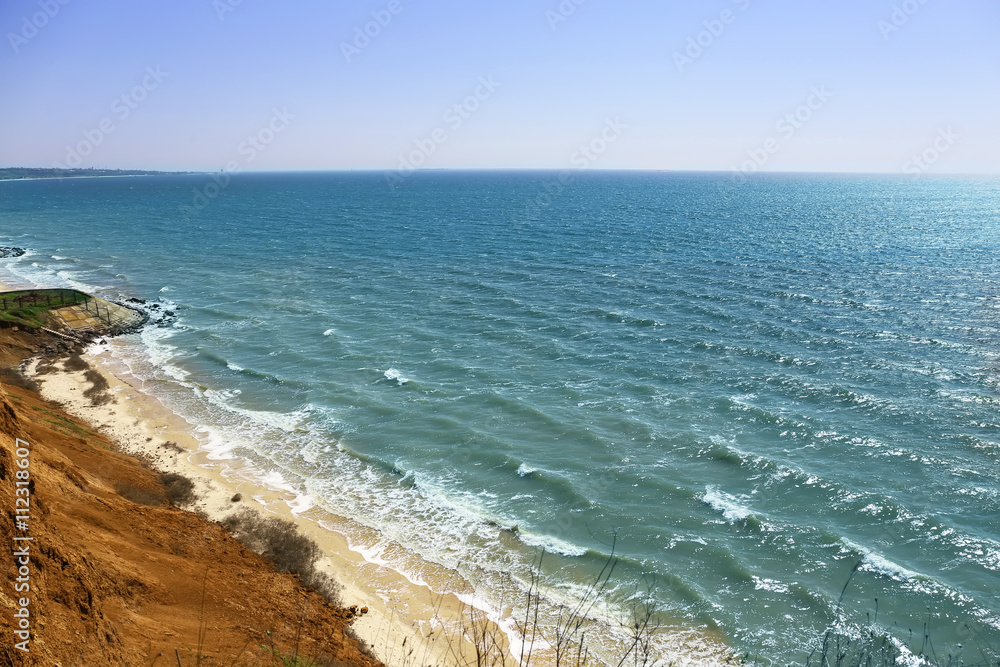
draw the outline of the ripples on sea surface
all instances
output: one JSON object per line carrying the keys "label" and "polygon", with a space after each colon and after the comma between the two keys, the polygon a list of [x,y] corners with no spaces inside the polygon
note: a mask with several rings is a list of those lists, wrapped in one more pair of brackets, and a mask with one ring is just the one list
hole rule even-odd
{"label": "ripples on sea surface", "polygon": [[380,174],[240,175],[202,210],[192,208],[193,189],[209,183],[204,175],[0,183],[0,243],[29,247],[30,254],[3,264],[15,276],[44,285],[77,285],[110,297],[139,296],[176,310],[175,324],[147,330],[119,347],[119,362],[153,383],[167,404],[199,425],[214,457],[247,459],[269,483],[294,492],[297,512],[317,505],[382,531],[383,542],[358,545],[370,557],[391,561],[393,541],[491,588],[505,572],[523,580],[538,549],[548,549],[546,591],[553,598],[572,597],[605,560],[616,528],[619,594],[608,599],[609,615],[643,575],[654,576],[660,601],[674,616],[717,625],[737,651],[783,663],[801,661],[835,614],[838,596],[856,562],[863,562],[845,597],[844,627],[862,627],[875,615],[903,641],[929,624],[938,651],[959,644],[1000,646],[1000,185],[995,179],[802,176],[763,176],[738,185],[726,174],[581,173],[545,206],[556,173],[418,173],[393,191]]}

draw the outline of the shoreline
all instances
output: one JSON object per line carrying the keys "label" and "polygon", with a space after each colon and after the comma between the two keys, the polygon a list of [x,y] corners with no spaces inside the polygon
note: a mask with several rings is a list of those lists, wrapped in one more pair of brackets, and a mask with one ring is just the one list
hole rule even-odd
{"label": "shoreline", "polygon": [[[218,522],[242,508],[294,522],[299,533],[308,536],[321,547],[323,555],[317,566],[338,581],[344,606],[367,606],[368,613],[353,623],[354,633],[387,665],[407,647],[417,646],[434,665],[454,664],[448,653],[455,648],[429,639],[440,634],[443,618],[455,634],[467,605],[455,595],[436,593],[428,586],[410,580],[400,572],[371,561],[351,547],[349,535],[329,526],[354,523],[313,507],[299,514],[292,511],[293,494],[222,474],[219,463],[209,458],[191,424],[167,408],[155,397],[136,386],[137,380],[112,374],[102,362],[111,353],[109,344],[94,343],[81,357],[106,379],[116,402],[94,407],[82,394],[90,384],[84,377],[85,371],[54,370],[38,375],[38,357],[29,362],[26,375],[40,384],[42,398],[58,405],[116,443],[122,453],[150,464],[157,472],[181,474],[195,483],[195,501],[183,509],[197,512],[211,522]],[[231,470],[240,470],[239,461],[227,460]]]}
{"label": "shoreline", "polygon": [[[421,558],[418,554],[403,553],[421,573],[417,578],[379,562],[352,545],[352,536],[378,534],[372,529],[314,505],[300,512],[294,511],[294,492],[273,488],[251,477],[250,469],[239,459],[213,460],[190,423],[141,387],[142,381],[125,373],[113,374],[106,365],[113,356],[113,341],[93,343],[81,357],[106,379],[117,402],[93,408],[82,394],[89,384],[80,372],[61,370],[35,376],[36,359],[29,368],[29,375],[41,384],[41,395],[86,422],[118,444],[124,454],[149,462],[159,472],[178,473],[194,481],[197,500],[185,509],[198,512],[212,522],[219,522],[243,506],[266,516],[275,516],[294,523],[298,531],[316,542],[324,554],[318,566],[342,586],[343,605],[367,606],[368,613],[352,625],[357,636],[389,667],[415,646],[423,664],[456,665],[475,655],[475,647],[460,638],[470,622],[470,609],[507,648],[507,658],[516,661],[522,641],[505,613],[511,610],[507,602],[503,611],[492,609],[459,573]],[[697,628],[677,626],[676,621],[664,627],[664,632],[691,650],[668,655],[675,665],[731,665],[731,652],[719,635]],[[543,650],[549,645],[540,639],[534,651]],[[435,588],[462,592],[442,593]],[[239,502],[231,501],[239,493]]]}

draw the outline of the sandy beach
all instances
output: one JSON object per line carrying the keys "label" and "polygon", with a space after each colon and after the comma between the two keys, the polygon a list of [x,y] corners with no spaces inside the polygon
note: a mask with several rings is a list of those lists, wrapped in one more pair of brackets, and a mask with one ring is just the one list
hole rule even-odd
{"label": "sandy beach", "polygon": [[[38,359],[25,369],[42,386],[42,396],[88,422],[120,446],[122,452],[152,464],[159,471],[184,475],[195,483],[197,502],[186,509],[196,510],[212,521],[221,521],[243,506],[295,522],[302,533],[311,537],[324,551],[321,567],[344,587],[341,595],[344,605],[366,606],[369,612],[352,626],[361,640],[368,644],[387,665],[397,664],[414,646],[423,664],[453,664],[453,651],[460,650],[460,623],[467,606],[453,595],[438,595],[422,583],[410,581],[394,570],[365,560],[361,553],[351,549],[346,532],[364,530],[343,518],[315,509],[294,515],[288,503],[295,499],[288,493],[259,486],[233,473],[232,461],[227,461],[229,473],[223,476],[219,465],[200,451],[200,442],[191,425],[162,405],[156,398],[133,386],[134,378],[118,378],[100,364],[111,352],[109,343],[94,344],[83,358],[106,378],[115,401],[95,408],[83,394],[90,385],[82,371],[57,370],[38,375]],[[455,588],[457,575],[441,567],[438,576]],[[345,532],[320,528],[319,521],[325,526],[345,526]]]}

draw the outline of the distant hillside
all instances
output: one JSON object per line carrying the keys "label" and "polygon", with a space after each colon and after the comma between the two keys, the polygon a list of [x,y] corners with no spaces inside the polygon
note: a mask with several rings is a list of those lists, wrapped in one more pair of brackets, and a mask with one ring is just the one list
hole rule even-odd
{"label": "distant hillside", "polygon": [[92,168],[82,169],[36,168],[0,168],[0,180],[11,180],[31,178],[64,178],[79,177],[112,176],[155,175],[181,172],[170,172],[135,170],[107,169],[96,169]]}

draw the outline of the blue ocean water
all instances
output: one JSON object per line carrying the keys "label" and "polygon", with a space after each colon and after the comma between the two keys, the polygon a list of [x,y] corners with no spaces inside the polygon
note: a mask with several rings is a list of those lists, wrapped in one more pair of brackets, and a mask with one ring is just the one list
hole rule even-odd
{"label": "blue ocean water", "polygon": [[[962,650],[967,662],[982,660],[976,646],[1000,646],[1000,180],[983,178],[772,175],[735,182],[726,174],[578,173],[567,184],[545,172],[426,172],[390,189],[380,173],[238,175],[203,202],[207,175],[0,182],[0,244],[28,247],[28,255],[0,264],[9,276],[47,286],[75,285],[112,298],[127,294],[157,302],[177,319],[124,341],[116,350],[120,363],[178,412],[197,424],[214,458],[247,460],[268,482],[296,493],[295,511],[321,507],[376,530],[364,553],[390,562],[397,546],[460,572],[487,596],[502,581],[526,582],[533,559],[545,548],[545,595],[569,601],[608,558],[614,534],[618,587],[597,610],[613,618],[641,582],[655,584],[655,595],[670,617],[717,629],[738,653],[778,664],[801,662],[830,623],[854,634],[876,622],[916,652],[927,626],[939,653]],[[859,560],[860,567],[838,606],[842,589]]]}

